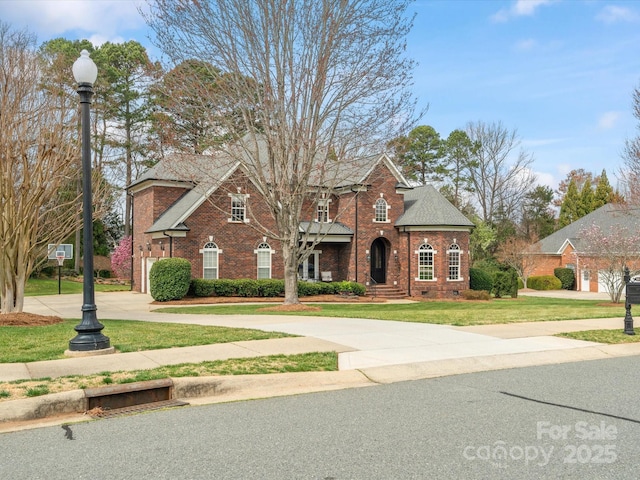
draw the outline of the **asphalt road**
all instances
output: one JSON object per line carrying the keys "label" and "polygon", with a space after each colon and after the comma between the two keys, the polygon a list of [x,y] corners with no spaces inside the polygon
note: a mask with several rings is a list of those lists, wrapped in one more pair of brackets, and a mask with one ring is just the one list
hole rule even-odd
{"label": "asphalt road", "polygon": [[310,479],[329,480],[358,479],[578,479],[637,479],[640,456],[640,402],[638,396],[638,356],[587,362],[489,372],[290,397],[183,408],[72,425],[67,429],[52,427],[0,435],[0,479]]}

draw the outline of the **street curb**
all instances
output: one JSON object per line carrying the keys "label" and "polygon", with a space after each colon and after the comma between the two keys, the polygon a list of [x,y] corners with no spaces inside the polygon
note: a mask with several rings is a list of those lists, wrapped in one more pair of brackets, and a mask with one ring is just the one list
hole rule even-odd
{"label": "street curb", "polygon": [[17,422],[26,421],[73,413],[83,412],[85,407],[85,395],[84,390],[71,390],[73,391],[62,392],[24,399],[12,400],[0,402],[0,426],[5,422]]}
{"label": "street curb", "polygon": [[[359,371],[350,371],[306,372],[284,373],[276,374],[172,378],[172,398],[183,400],[196,404],[201,403],[215,403],[257,398],[265,398],[321,391],[326,391],[375,385]],[[87,407],[87,396],[85,390],[72,390],[72,391],[50,394],[37,397],[0,402],[0,431],[4,431],[3,426],[8,423],[37,421],[61,415],[76,414],[84,414]]]}
{"label": "street curb", "polygon": [[[460,358],[341,371],[281,373],[276,374],[172,378],[172,398],[186,401],[194,405],[273,397],[378,385],[488,371],[586,361],[640,355],[640,343],[633,344],[601,345],[559,350]],[[85,390],[74,390],[31,398],[0,402],[0,432],[12,431],[14,424],[32,423],[32,427],[43,426],[41,422],[48,420],[47,424],[64,423],[51,417],[72,414],[83,415],[87,406]],[[16,425],[22,429],[26,425]]]}

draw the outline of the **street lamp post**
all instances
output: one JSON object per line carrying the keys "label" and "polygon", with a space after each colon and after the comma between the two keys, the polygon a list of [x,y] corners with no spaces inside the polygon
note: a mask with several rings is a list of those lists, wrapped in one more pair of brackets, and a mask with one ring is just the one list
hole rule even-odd
{"label": "street lamp post", "polygon": [[73,74],[78,86],[77,91],[80,97],[81,113],[82,160],[83,216],[83,244],[84,248],[83,263],[83,293],[82,320],[75,328],[77,335],[69,341],[69,351],[74,352],[86,352],[110,349],[110,339],[101,333],[104,326],[97,321],[93,277],[93,241],[91,163],[90,132],[90,106],[93,93],[93,85],[97,77],[97,67],[91,59],[87,50],[83,50],[73,66]]}

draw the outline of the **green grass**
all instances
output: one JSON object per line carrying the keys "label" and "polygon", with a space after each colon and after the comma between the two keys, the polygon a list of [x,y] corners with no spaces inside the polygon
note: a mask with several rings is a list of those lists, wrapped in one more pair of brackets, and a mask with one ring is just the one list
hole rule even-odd
{"label": "green grass", "polygon": [[[126,352],[231,342],[286,337],[291,335],[281,333],[247,329],[207,326],[113,320],[100,320],[105,327],[103,333],[109,337],[112,345],[120,352]],[[33,327],[0,326],[0,363],[28,362],[64,358],[64,352],[68,347],[68,343],[76,334],[74,328],[80,320],[66,320],[61,323],[53,325]]]}
{"label": "green grass", "polygon": [[490,301],[467,302],[461,301],[433,301],[403,304],[322,304],[319,311],[290,312],[282,311],[266,311],[260,310],[268,305],[220,305],[189,307],[165,307],[154,311],[170,313],[197,314],[247,314],[320,316],[376,319],[438,324],[448,324],[458,326],[580,319],[624,317],[624,305],[612,305],[593,300],[573,300],[523,296],[516,299],[494,299]]}
{"label": "green grass", "polygon": [[[58,295],[58,282],[57,278],[53,279],[36,279],[32,278],[27,281],[25,288],[25,296]],[[62,294],[82,293],[83,289],[83,284],[81,281],[61,280],[60,289]],[[114,285],[95,283],[95,291],[99,292],[120,291],[126,291],[130,290],[130,285]]]}
{"label": "green grass", "polygon": [[29,397],[33,397],[45,395],[49,394],[50,392],[48,385],[43,384],[39,384],[39,385],[33,387],[26,390],[26,396]]}
{"label": "green grass", "polygon": [[609,344],[634,343],[640,342],[640,328],[634,329],[635,335],[628,335],[624,333],[622,327],[621,329],[611,330],[594,330],[574,332],[570,332],[558,334],[556,336],[564,337],[579,340],[586,341]]}
{"label": "green grass", "polygon": [[238,375],[322,371],[338,371],[338,356],[336,352],[313,352],[308,353],[289,355],[274,355],[261,357],[232,359],[204,362],[193,364],[182,364],[160,367],[155,369],[145,370],[106,372],[89,376],[73,375],[54,378],[43,378],[31,380],[22,380],[7,382],[0,382],[0,399],[15,399],[43,395],[78,389],[103,386],[111,384],[123,384],[141,381],[182,377],[200,377],[218,375]]}

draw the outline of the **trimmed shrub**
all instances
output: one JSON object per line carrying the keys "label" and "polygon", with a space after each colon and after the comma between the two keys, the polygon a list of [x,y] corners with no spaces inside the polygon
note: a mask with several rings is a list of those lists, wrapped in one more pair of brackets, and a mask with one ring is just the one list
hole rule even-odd
{"label": "trimmed shrub", "polygon": [[319,295],[322,288],[322,284],[318,282],[314,282],[298,281],[298,295],[301,297],[308,296]]}
{"label": "trimmed shrub", "polygon": [[338,285],[334,282],[323,282],[318,284],[319,286],[319,294],[322,295],[331,295],[336,293],[336,285]]}
{"label": "trimmed shrub", "polygon": [[[235,296],[250,297],[275,297],[284,295],[284,280],[278,279],[263,279],[259,280],[247,279],[203,279],[197,278],[190,281],[189,294],[198,297],[218,296],[225,297]],[[363,295],[367,289],[362,284],[351,282],[316,282],[298,281],[298,293],[299,297],[318,295],[330,295],[344,291],[359,295]]]}
{"label": "trimmed shrub", "polygon": [[240,279],[235,281],[237,288],[237,295],[241,297],[258,297],[260,293],[259,283],[258,280],[248,279]]}
{"label": "trimmed shrub", "polygon": [[274,279],[264,279],[258,281],[259,287],[260,296],[265,297],[276,297],[284,294],[284,280]]}
{"label": "trimmed shrub", "polygon": [[476,268],[470,268],[469,272],[470,282],[470,290],[476,290],[481,291],[483,290],[489,292],[493,289],[493,276],[488,272],[484,270]]}
{"label": "trimmed shrub", "polygon": [[562,288],[562,284],[560,280],[556,276],[548,275],[541,276],[532,276],[528,278],[527,284],[529,288],[536,290],[558,290]]}
{"label": "trimmed shrub", "polygon": [[518,284],[518,278],[516,272],[512,269],[508,269],[510,270],[497,272],[495,276],[493,292],[495,298],[501,298],[504,296],[509,296],[513,298],[517,298]]}
{"label": "trimmed shrub", "polygon": [[573,269],[569,268],[563,268],[559,267],[554,269],[554,276],[558,278],[561,282],[561,289],[572,290],[575,283],[575,273]]}
{"label": "trimmed shrub", "polygon": [[150,293],[154,300],[159,301],[179,300],[183,298],[189,290],[191,277],[191,265],[188,260],[181,258],[166,258],[157,261],[153,264],[149,273]]}
{"label": "trimmed shrub", "polygon": [[466,300],[490,300],[491,298],[489,291],[483,290],[465,290],[461,292],[461,296]]}

